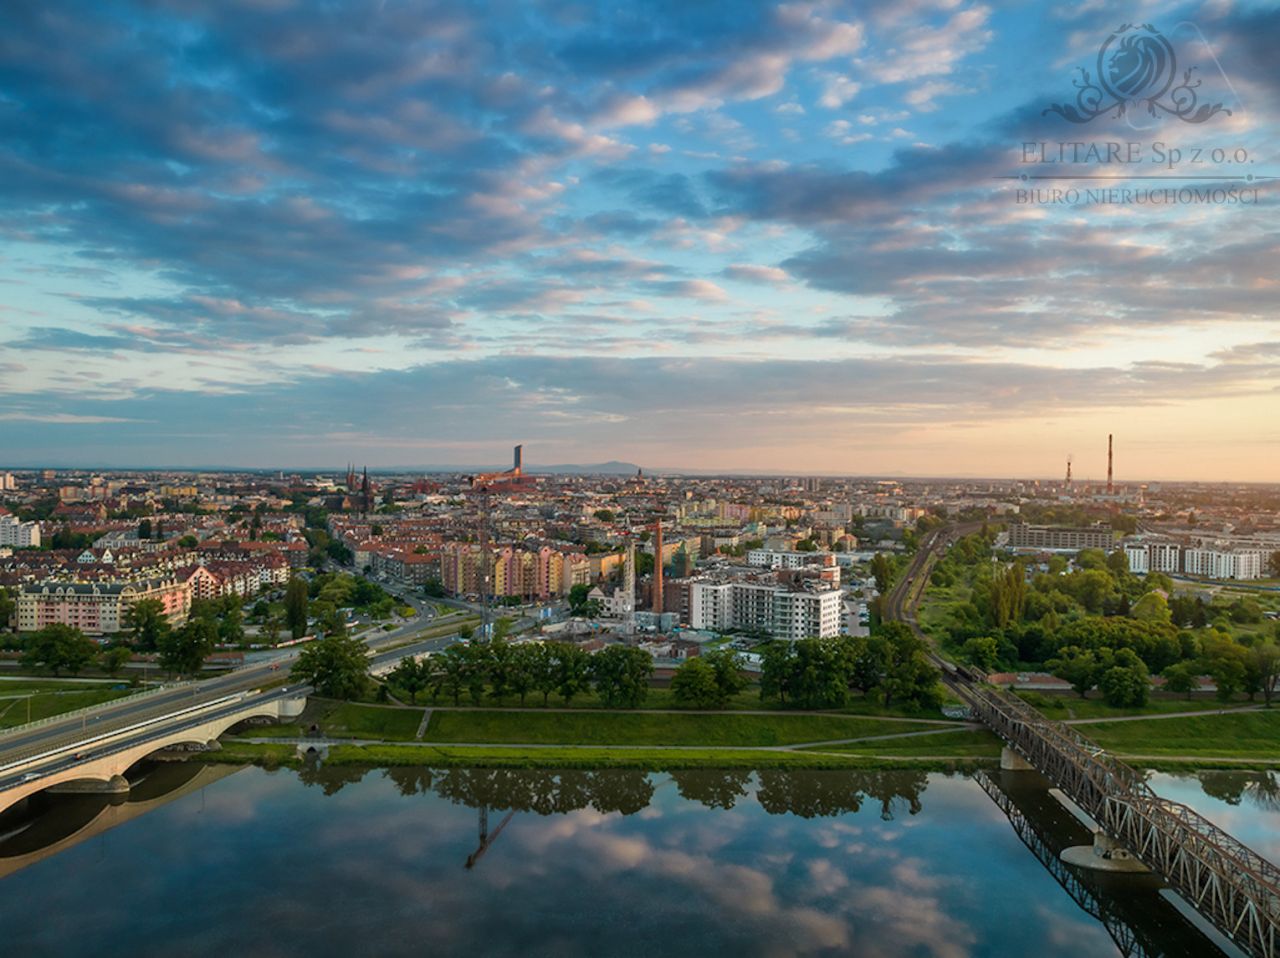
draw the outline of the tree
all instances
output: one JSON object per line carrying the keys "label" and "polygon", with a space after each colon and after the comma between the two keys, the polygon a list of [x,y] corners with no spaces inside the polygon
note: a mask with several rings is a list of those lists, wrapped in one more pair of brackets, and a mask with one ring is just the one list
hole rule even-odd
{"label": "tree", "polygon": [[1026,604],[1027,588],[1026,578],[1022,567],[1019,563],[1014,563],[993,576],[989,589],[988,621],[997,628],[1003,629],[1021,619]]}
{"label": "tree", "polygon": [[1270,707],[1280,679],[1280,645],[1268,640],[1253,646],[1249,651],[1250,663],[1257,675],[1258,686],[1266,706]]}
{"label": "tree", "polygon": [[1149,674],[1145,665],[1131,650],[1122,649],[1114,656],[1114,664],[1103,672],[1098,682],[1106,703],[1114,707],[1139,707],[1145,705],[1148,699],[1150,687]]}
{"label": "tree", "polygon": [[244,633],[242,607],[238,596],[230,595],[223,598],[221,614],[218,624],[218,640],[227,645],[236,645],[243,641]]}
{"label": "tree", "polygon": [[520,706],[524,707],[527,694],[535,688],[536,680],[536,660],[541,646],[530,643],[523,643],[511,647],[511,656],[508,664],[510,690],[519,697]]}
{"label": "tree", "polygon": [[987,636],[979,636],[967,640],[962,647],[961,651],[967,660],[985,672],[989,672],[994,668],[999,656],[999,646],[995,638]]}
{"label": "tree", "polygon": [[130,649],[121,645],[116,645],[101,651],[99,661],[102,670],[114,678],[130,659],[132,654]]}
{"label": "tree", "polygon": [[183,548],[192,549],[198,547],[199,541],[196,536],[188,534],[178,539],[178,545]]}
{"label": "tree", "polygon": [[742,674],[743,663],[741,657],[731,649],[722,648],[709,653],[703,657],[714,669],[718,688],[721,696],[721,707],[747,687],[749,681]]}
{"label": "tree", "polygon": [[673,698],[678,704],[699,709],[709,709],[722,707],[722,696],[716,681],[716,672],[713,666],[699,656],[687,659],[676,671],[672,677],[671,686]]}
{"label": "tree", "polygon": [[580,583],[572,586],[568,595],[568,603],[571,614],[576,615],[581,615],[588,600],[588,596],[591,590],[591,586],[584,583]]}
{"label": "tree", "polygon": [[1164,669],[1163,674],[1165,680],[1164,687],[1167,691],[1177,694],[1185,694],[1188,700],[1198,687],[1198,677],[1197,670],[1191,662],[1179,662]]}
{"label": "tree", "polygon": [[141,651],[150,652],[156,651],[164,637],[172,630],[165,614],[163,603],[158,599],[143,599],[129,604],[125,614],[125,625],[130,631],[130,637],[135,647]]}
{"label": "tree", "polygon": [[870,564],[870,572],[875,581],[877,590],[881,594],[887,593],[891,584],[894,570],[892,560],[885,553],[876,553]]}
{"label": "tree", "polygon": [[306,632],[308,621],[308,587],[305,581],[297,577],[292,577],[287,585],[284,603],[285,607],[285,620],[293,639],[300,639]]}
{"label": "tree", "polygon": [[1083,649],[1077,646],[1068,646],[1061,649],[1058,656],[1048,661],[1047,665],[1053,675],[1068,682],[1074,690],[1083,698],[1097,684],[1104,669],[1110,665],[1109,655],[1105,661],[1092,651]]}
{"label": "tree", "polygon": [[490,692],[494,700],[501,705],[504,698],[511,690],[511,677],[512,647],[504,640],[505,631],[498,628],[505,621],[509,626],[510,620],[504,618],[495,623],[494,636],[490,642],[480,647],[485,653],[485,664],[490,685]]}
{"label": "tree", "polygon": [[1219,701],[1227,702],[1245,686],[1248,651],[1225,635],[1210,633],[1201,640],[1202,652],[1201,664],[1203,671],[1212,677],[1217,690],[1216,694]]}
{"label": "tree", "polygon": [[596,691],[605,707],[609,708],[624,707],[635,708],[642,704],[648,692],[648,682],[653,670],[653,659],[645,650],[612,644],[591,657],[591,675],[595,682]]}
{"label": "tree", "polygon": [[1134,603],[1129,614],[1134,618],[1140,621],[1164,623],[1172,623],[1172,616],[1169,605],[1164,596],[1157,592],[1148,592]]}
{"label": "tree", "polygon": [[319,695],[337,699],[356,699],[367,689],[370,662],[365,645],[357,639],[335,634],[308,644],[304,647],[292,669],[293,677],[313,685]]}
{"label": "tree", "polygon": [[416,695],[428,687],[430,676],[430,669],[426,667],[425,662],[420,662],[411,656],[407,656],[401,660],[390,674],[390,681],[396,686],[409,694],[412,704],[416,704]]}
{"label": "tree", "polygon": [[465,652],[466,647],[461,645],[451,645],[441,655],[432,657],[433,666],[438,660],[439,668],[433,670],[432,693],[434,697],[442,691],[452,697],[455,706],[459,705],[462,691],[466,688],[470,664]]}
{"label": "tree", "polygon": [[922,642],[904,623],[892,622],[884,625],[872,639],[872,643],[883,648],[881,654],[886,665],[885,673],[880,686],[886,707],[896,701],[920,708],[933,707],[941,704],[940,672],[930,663]]}
{"label": "tree", "polygon": [[16,609],[16,602],[5,587],[0,586],[0,630],[7,628],[12,617]]}
{"label": "tree", "polygon": [[212,620],[205,618],[192,618],[179,629],[169,631],[161,637],[158,647],[160,667],[175,674],[194,674],[199,672],[207,655],[212,652],[217,641],[217,626]]}
{"label": "tree", "polygon": [[136,533],[138,539],[145,540],[150,540],[152,536],[152,525],[150,519],[142,519],[139,523]]}
{"label": "tree", "polygon": [[555,665],[556,689],[568,706],[571,702],[572,698],[590,688],[591,670],[591,656],[578,646],[568,643],[556,643],[553,649]]}
{"label": "tree", "polygon": [[1271,577],[1276,578],[1280,578],[1280,550],[1272,552],[1268,558],[1268,572]]}
{"label": "tree", "polygon": [[790,642],[774,640],[765,644],[758,649],[762,659],[761,669],[760,694],[762,700],[776,699],[784,706],[792,689],[791,681],[796,655],[794,645]]}
{"label": "tree", "polygon": [[24,665],[46,668],[58,676],[64,669],[74,675],[90,663],[97,652],[97,645],[79,629],[60,623],[54,623],[32,634],[26,641],[22,659]]}

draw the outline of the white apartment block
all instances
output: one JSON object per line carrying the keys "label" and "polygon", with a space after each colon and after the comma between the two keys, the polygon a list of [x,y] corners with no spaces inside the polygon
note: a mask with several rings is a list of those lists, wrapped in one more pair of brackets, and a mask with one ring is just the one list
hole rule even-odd
{"label": "white apartment block", "polygon": [[1191,548],[1184,551],[1184,570],[1187,574],[1207,577],[1214,579],[1255,579],[1263,577],[1266,559],[1265,554],[1259,551],[1233,550],[1222,550],[1210,548]]}
{"label": "white apartment block", "polygon": [[839,589],[788,590],[771,583],[737,582],[695,582],[690,584],[689,623],[692,628],[719,631],[734,629],[755,629],[767,632],[775,638],[790,640],[839,635],[841,630],[842,594]]}
{"label": "white apartment block", "polygon": [[813,637],[832,637],[840,634],[842,603],[842,593],[838,590],[775,592],[773,604],[774,620],[771,632],[774,638],[792,641]]}
{"label": "white apartment block", "polygon": [[746,557],[748,565],[771,569],[799,569],[809,565],[822,564],[824,554],[814,552],[778,551],[761,548],[748,551]]}
{"label": "white apartment block", "polygon": [[0,515],[0,546],[8,546],[16,548],[39,547],[41,543],[40,525],[36,522],[21,522],[13,515]]}
{"label": "white apartment block", "polygon": [[1182,547],[1176,543],[1158,543],[1150,543],[1149,550],[1149,570],[1155,572],[1176,573],[1182,570]]}
{"label": "white apartment block", "polygon": [[1145,542],[1131,541],[1125,544],[1124,549],[1130,571],[1139,574],[1154,572],[1177,574],[1181,573],[1219,580],[1255,579],[1264,577],[1267,573],[1268,553],[1264,548],[1240,547],[1239,543],[1223,540],[1218,542],[1204,541],[1192,546],[1184,546],[1176,542],[1162,541]]}
{"label": "white apartment block", "polygon": [[1150,555],[1148,545],[1127,545],[1124,549],[1129,572],[1143,576],[1150,571]]}

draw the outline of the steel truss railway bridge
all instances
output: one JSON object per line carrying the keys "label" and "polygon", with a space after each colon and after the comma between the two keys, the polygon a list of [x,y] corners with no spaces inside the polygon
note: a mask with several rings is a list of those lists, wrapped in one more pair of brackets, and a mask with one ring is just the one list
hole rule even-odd
{"label": "steel truss railway bridge", "polygon": [[[1109,837],[1125,846],[1135,858],[1162,879],[1194,909],[1245,953],[1258,958],[1280,958],[1280,868],[1187,806],[1159,797],[1142,775],[1070,727],[1051,720],[1013,694],[997,690],[935,657],[950,688],[969,705],[972,714],[1092,818]],[[926,644],[931,644],[916,622],[915,608],[934,561],[957,536],[978,528],[972,524],[936,531],[927,535],[902,581],[886,596],[885,615],[905,622]]]}

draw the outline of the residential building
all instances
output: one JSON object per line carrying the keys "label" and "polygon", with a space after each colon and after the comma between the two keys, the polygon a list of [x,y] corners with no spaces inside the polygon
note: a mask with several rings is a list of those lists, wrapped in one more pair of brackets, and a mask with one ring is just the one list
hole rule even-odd
{"label": "residential building", "polygon": [[67,624],[90,635],[110,635],[127,629],[127,610],[134,603],[148,599],[161,601],[166,618],[174,625],[184,622],[190,607],[191,593],[185,581],[169,579],[126,582],[47,582],[23,585],[17,597],[17,619],[19,631],[35,631],[55,623]]}
{"label": "residential building", "polygon": [[1008,541],[1009,548],[1043,551],[1077,552],[1086,549],[1100,549],[1110,552],[1114,542],[1114,535],[1111,529],[1105,526],[1083,527],[1060,527],[1033,525],[1025,523],[1014,523],[1009,526]]}
{"label": "residential building", "polygon": [[0,546],[7,546],[15,548],[38,548],[41,544],[41,537],[40,526],[38,522],[22,522],[12,515],[0,515]]}

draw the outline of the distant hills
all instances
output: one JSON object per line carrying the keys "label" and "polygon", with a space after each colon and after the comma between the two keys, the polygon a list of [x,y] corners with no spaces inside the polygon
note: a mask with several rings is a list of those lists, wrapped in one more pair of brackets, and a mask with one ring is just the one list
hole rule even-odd
{"label": "distant hills", "polygon": [[616,475],[635,475],[640,467],[633,463],[611,460],[607,462],[595,464],[576,464],[530,465],[525,467],[524,471],[528,473]]}
{"label": "distant hills", "polygon": [[[526,464],[523,471],[527,474],[611,475],[635,475],[640,467],[633,463],[612,460],[607,462],[594,464]],[[406,472],[423,471],[431,473],[483,473],[500,471],[509,467],[509,463],[501,465],[460,465],[396,468],[380,468],[376,471],[381,473],[402,471]]]}

